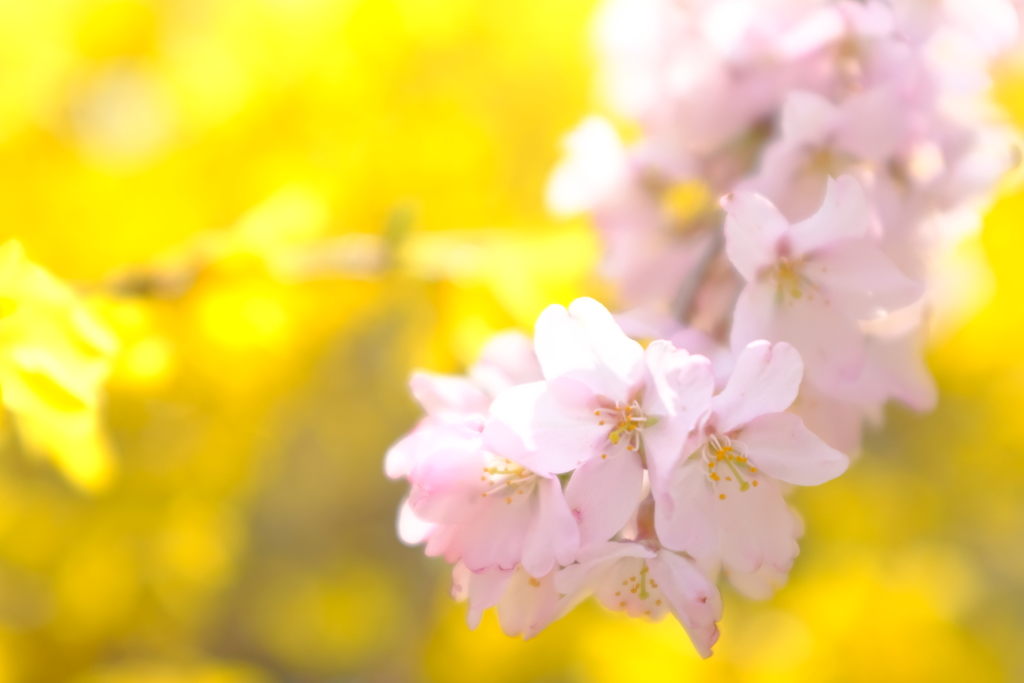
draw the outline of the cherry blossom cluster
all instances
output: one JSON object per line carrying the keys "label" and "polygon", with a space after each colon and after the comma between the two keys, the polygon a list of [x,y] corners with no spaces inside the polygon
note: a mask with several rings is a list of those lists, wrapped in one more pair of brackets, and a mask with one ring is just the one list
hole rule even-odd
{"label": "cherry blossom cluster", "polygon": [[608,310],[592,299],[578,299],[568,308],[552,305],[537,320],[533,348],[525,337],[506,334],[494,340],[467,377],[415,374],[411,388],[428,415],[387,453],[387,475],[407,478],[412,488],[399,516],[399,534],[408,543],[426,543],[426,553],[454,563],[454,595],[469,600],[469,625],[476,627],[484,610],[495,605],[504,631],[530,637],[590,594],[610,608],[656,619],[671,612],[687,630],[699,653],[707,657],[717,639],[722,602],[712,577],[723,571],[738,589],[754,597],[765,597],[783,582],[798,552],[801,523],[782,497],[786,485],[817,485],[840,475],[848,465],[848,457],[827,445],[788,410],[796,398],[805,368],[799,352],[788,343],[751,342],[740,353],[720,390],[711,360],[659,339],[644,347],[624,333]]}
{"label": "cherry blossom cluster", "polygon": [[539,316],[532,339],[511,332],[496,337],[464,378],[416,373],[411,388],[427,416],[386,454],[386,473],[411,485],[399,517],[400,538],[454,564],[454,597],[467,600],[470,627],[492,606],[505,632],[531,637],[591,594],[610,609],[657,620],[670,612],[683,625],[701,656],[710,656],[722,611],[719,576],[751,598],[766,598],[784,584],[798,551],[803,524],[783,496],[794,486],[817,486],[842,474],[859,449],[864,423],[877,420],[890,399],[926,411],[937,397],[921,352],[927,315],[939,305],[934,286],[936,256],[978,221],[979,209],[1014,160],[1012,140],[985,103],[986,68],[1017,37],[1018,9],[1009,1],[609,0],[602,15],[603,79],[615,107],[638,124],[639,137],[627,144],[608,120],[590,117],[567,140],[567,155],[551,177],[548,200],[558,213],[589,212],[606,245],[604,268],[626,310],[615,316],[592,298],[550,307]]}
{"label": "cherry blossom cluster", "polygon": [[[934,403],[935,391],[921,357],[923,322],[943,309],[949,287],[935,264],[980,222],[980,210],[1018,154],[1014,139],[987,95],[991,61],[1016,41],[1018,10],[1009,0],[867,0],[608,0],[598,25],[605,87],[615,110],[639,124],[639,136],[627,144],[608,120],[592,116],[566,139],[566,155],[549,182],[549,204],[558,213],[590,212],[605,244],[604,272],[617,286],[631,334],[666,337],[684,331],[702,334],[729,353],[758,338],[793,343],[807,362],[808,379],[798,410],[831,445],[851,453],[858,451],[863,422],[877,419],[884,404],[892,398],[924,411]],[[733,239],[726,254],[719,198],[733,193],[725,209],[737,220],[759,210],[770,227],[802,222],[831,201],[862,193],[854,202],[866,221],[851,236],[880,250],[892,264],[880,278],[905,276],[926,287],[923,295],[874,302],[857,312],[842,308],[822,293],[814,304],[788,309],[751,284],[772,277],[784,299],[813,291],[808,258],[825,245],[774,238],[783,228],[767,227],[764,235],[741,248],[764,251],[742,255]],[[859,246],[835,246],[854,260]],[[823,356],[844,357],[844,363],[821,363]]]}

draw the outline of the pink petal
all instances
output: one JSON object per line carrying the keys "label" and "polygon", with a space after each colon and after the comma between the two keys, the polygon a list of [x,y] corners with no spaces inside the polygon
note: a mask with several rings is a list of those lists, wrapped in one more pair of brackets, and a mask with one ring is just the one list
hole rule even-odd
{"label": "pink petal", "polygon": [[760,282],[747,285],[736,302],[731,339],[734,349],[742,348],[752,341],[763,339],[774,342],[787,341],[798,350],[804,363],[806,379],[825,390],[844,385],[858,377],[864,363],[864,336],[856,322],[843,314],[832,302],[819,294],[796,300],[776,301],[775,288],[767,283]]}
{"label": "pink petal", "polygon": [[790,227],[787,233],[787,237],[796,255],[807,254],[838,240],[865,237],[869,227],[869,215],[867,199],[862,186],[851,176],[845,175],[836,180],[829,179],[824,200],[818,211],[812,216]]}
{"label": "pink petal", "polygon": [[488,461],[482,448],[479,433],[457,425],[449,425],[442,429],[434,430],[430,450],[422,455],[409,475],[412,486],[408,501],[411,508],[421,520],[439,523],[456,523],[464,519],[479,502],[480,495],[489,485],[481,480],[481,471]]}
{"label": "pink petal", "polygon": [[686,631],[701,657],[708,658],[712,653],[712,648],[720,636],[716,623],[722,616],[722,601],[718,590],[691,562],[671,552],[663,550],[648,562],[650,573],[671,604],[673,612]]}
{"label": "pink petal", "polygon": [[806,384],[802,387],[800,395],[792,407],[791,412],[801,418],[807,428],[824,440],[829,446],[849,455],[856,455],[860,450],[865,414],[865,409],[853,403],[833,398],[823,393],[811,384]]}
{"label": "pink petal", "polygon": [[643,350],[639,344],[625,335],[604,306],[589,297],[574,300],[568,310],[558,305],[552,305],[542,312],[536,324],[534,343],[538,359],[546,379],[566,377],[582,382],[598,394],[614,400],[626,401],[631,390],[641,377]]}
{"label": "pink petal", "polygon": [[429,442],[431,427],[429,422],[430,418],[423,418],[411,432],[395,443],[389,448],[385,456],[385,474],[392,479],[397,479],[408,475],[415,465],[418,459],[418,454],[422,452]]}
{"label": "pink petal", "polygon": [[776,243],[781,236],[786,233],[789,224],[779,211],[763,196],[751,192],[737,191],[723,199],[723,206],[728,213],[724,226],[727,253],[730,260],[743,277],[749,282],[755,279],[762,268],[772,264],[776,258]]}
{"label": "pink petal", "polygon": [[788,343],[780,342],[773,345],[766,341],[757,341],[749,344],[739,354],[732,374],[724,390],[712,399],[713,423],[720,433],[725,434],[734,430],[760,415],[784,411],[793,403],[798,393],[803,374],[803,362],[798,351]]}
{"label": "pink petal", "polygon": [[821,145],[831,133],[838,121],[838,108],[826,99],[814,93],[802,91],[793,91],[786,98],[781,115],[781,130],[783,139],[792,144],[813,145]]}
{"label": "pink petal", "polygon": [[486,413],[491,400],[481,390],[465,378],[417,371],[413,373],[409,384],[414,397],[429,415],[444,415],[450,413],[462,414],[473,413]]}
{"label": "pink petal", "polygon": [[490,498],[474,509],[473,516],[462,521],[458,528],[457,540],[445,556],[450,561],[460,558],[472,571],[480,571],[494,567],[505,569],[514,569],[522,559],[526,536],[537,510],[537,502],[533,496],[509,496],[511,503],[500,497]]}
{"label": "pink petal", "polygon": [[866,379],[877,386],[885,386],[884,392],[879,392],[886,398],[892,397],[904,403],[915,410],[925,412],[933,410],[938,400],[937,388],[923,357],[921,334],[911,334],[889,339],[869,337],[867,345],[868,362],[865,369]]}
{"label": "pink petal", "polygon": [[613,565],[615,561],[624,558],[652,558],[656,554],[639,543],[629,542],[600,542],[582,548],[577,558],[577,563],[563,568],[556,573],[554,581],[557,591],[565,596],[560,602],[557,611],[559,615],[564,615],[594,590],[595,586],[604,581],[607,568]]}
{"label": "pink petal", "polygon": [[853,94],[843,103],[843,125],[837,135],[836,143],[838,147],[860,159],[882,165],[897,152],[906,139],[908,118],[896,92],[890,87],[876,87],[870,90]]}
{"label": "pink petal", "polygon": [[754,573],[765,563],[780,571],[788,571],[799,550],[796,540],[800,536],[801,528],[795,516],[788,507],[776,483],[769,477],[754,476],[758,484],[740,492],[738,482],[719,481],[716,491],[725,498],[715,498],[716,526],[721,544],[719,552],[727,570]]}
{"label": "pink petal", "polygon": [[788,572],[779,571],[770,565],[764,563],[757,571],[749,574],[736,571],[729,572],[729,582],[742,594],[749,598],[757,600],[765,600],[770,598],[774,593],[785,585],[788,579]]}
{"label": "pink petal", "polygon": [[702,356],[690,356],[686,351],[676,348],[668,341],[658,340],[651,343],[646,350],[647,380],[642,406],[645,415],[657,419],[655,424],[645,427],[642,434],[644,450],[651,477],[664,477],[675,465],[681,455],[684,444],[697,423],[707,414],[715,383],[710,361]]}
{"label": "pink petal", "polygon": [[716,520],[716,506],[718,502],[704,472],[704,464],[698,459],[691,459],[677,466],[670,475],[669,485],[661,498],[656,498],[655,515],[655,525],[658,538],[665,547],[687,553],[696,558],[702,558],[715,553],[719,544]]}
{"label": "pink petal", "polygon": [[453,571],[453,597],[463,597],[468,598],[467,624],[470,630],[474,630],[479,626],[484,611],[498,604],[506,590],[506,587],[513,576],[513,572],[509,570],[492,569],[481,572],[473,572],[468,570],[463,563],[458,563]]}
{"label": "pink petal", "polygon": [[470,369],[469,374],[472,381],[493,397],[513,386],[542,380],[543,376],[533,348],[533,342],[529,337],[517,331],[508,331],[493,336],[482,350],[479,359]]}
{"label": "pink petal", "polygon": [[416,545],[426,540],[433,532],[437,528],[437,524],[425,521],[418,518],[413,511],[407,500],[401,503],[397,524],[398,535],[402,542],[408,545]]}
{"label": "pink petal", "polygon": [[638,454],[626,450],[625,441],[616,446],[609,445],[609,450],[600,457],[589,460],[574,471],[565,491],[565,496],[568,506],[579,525],[579,541],[581,546],[607,541],[622,529],[636,511],[641,499],[643,486],[643,467]]}
{"label": "pink petal", "polygon": [[540,478],[537,483],[538,491],[537,509],[527,531],[523,549],[522,566],[530,575],[539,578],[551,572],[556,562],[561,565],[571,564],[574,560],[580,544],[580,533],[573,515],[564,497],[559,480],[555,478],[550,479]]}
{"label": "pink petal", "polygon": [[526,640],[533,637],[554,620],[559,596],[554,585],[554,572],[539,578],[532,577],[524,571],[520,570],[515,573],[498,605],[499,624],[506,635],[512,637],[520,635]]}
{"label": "pink petal", "polygon": [[750,462],[765,473],[780,480],[799,485],[808,486],[819,485],[840,475],[847,469],[850,460],[847,456],[828,446],[824,441],[807,429],[799,417],[789,413],[775,413],[760,416],[747,423],[737,437],[746,448]]}
{"label": "pink petal", "polygon": [[807,277],[827,290],[827,296],[839,306],[848,317],[860,320],[866,320],[878,317],[883,313],[908,306],[918,300],[924,293],[924,288],[903,274],[880,249],[865,239],[851,239],[835,243],[815,253],[805,266],[804,272]]}
{"label": "pink petal", "polygon": [[596,397],[587,386],[577,381],[563,377],[549,382],[539,382],[513,387],[499,396],[491,406],[490,417],[484,429],[484,444],[490,450],[544,476],[570,471],[595,455],[599,455],[608,442],[608,435],[612,427],[600,424],[601,419],[593,414],[598,406]]}

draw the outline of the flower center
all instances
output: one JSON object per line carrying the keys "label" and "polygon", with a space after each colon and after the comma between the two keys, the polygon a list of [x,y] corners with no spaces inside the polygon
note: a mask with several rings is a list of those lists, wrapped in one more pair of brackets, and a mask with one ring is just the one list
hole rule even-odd
{"label": "flower center", "polygon": [[[726,494],[718,491],[720,485],[723,481],[730,482],[735,481],[738,485],[740,492],[746,492],[751,486],[758,487],[758,481],[752,477],[757,474],[757,468],[751,465],[746,455],[746,450],[743,444],[728,437],[712,434],[701,450],[701,458],[705,466],[705,474],[721,500],[726,500]],[[744,475],[751,478],[749,483]]]}
{"label": "flower center", "polygon": [[627,450],[633,451],[639,449],[639,437],[643,427],[651,421],[643,412],[638,402],[634,400],[628,404],[615,403],[614,407],[601,408],[594,411],[594,415],[598,417],[600,425],[610,424],[614,426],[609,433],[608,438],[611,443],[617,445],[625,438],[627,443]]}
{"label": "flower center", "polygon": [[504,497],[507,504],[511,504],[517,496],[526,496],[534,490],[536,483],[537,475],[520,465],[510,460],[496,456],[492,456],[488,466],[483,468],[483,474],[480,479],[492,488],[481,493],[483,498],[500,496]]}
{"label": "flower center", "polygon": [[774,268],[770,272],[769,277],[776,285],[776,301],[781,304],[787,296],[793,299],[800,299],[806,290],[814,290],[818,287],[802,274],[803,259],[791,259],[783,257],[778,260]]}

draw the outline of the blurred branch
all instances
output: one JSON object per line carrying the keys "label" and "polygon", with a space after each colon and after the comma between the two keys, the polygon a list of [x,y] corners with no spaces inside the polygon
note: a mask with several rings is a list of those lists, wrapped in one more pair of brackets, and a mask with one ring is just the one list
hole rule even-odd
{"label": "blurred branch", "polygon": [[719,227],[711,231],[708,243],[700,259],[688,274],[681,284],[672,302],[672,313],[674,318],[684,325],[689,322],[693,314],[697,296],[712,266],[724,247],[725,242],[723,229]]}

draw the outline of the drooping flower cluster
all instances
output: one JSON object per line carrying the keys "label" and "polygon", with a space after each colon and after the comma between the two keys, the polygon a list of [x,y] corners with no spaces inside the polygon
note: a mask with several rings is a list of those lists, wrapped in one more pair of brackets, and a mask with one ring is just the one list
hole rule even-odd
{"label": "drooping flower cluster", "polygon": [[545,309],[536,324],[532,350],[524,337],[499,337],[466,379],[416,374],[411,387],[428,416],[387,454],[387,473],[411,485],[399,519],[401,537],[454,564],[454,597],[468,599],[471,627],[494,605],[506,633],[531,636],[590,594],[611,609],[656,619],[671,611],[704,657],[712,653],[722,606],[715,579],[721,574],[751,598],[767,597],[787,580],[803,525],[783,496],[791,485],[819,485],[840,475],[859,448],[862,429],[893,398],[923,411],[935,402],[935,388],[922,358],[924,321],[935,307],[933,261],[972,220],[1015,155],[1008,133],[995,122],[983,98],[988,63],[1017,37],[1018,10],[1003,0],[979,5],[965,1],[695,0],[608,0],[600,27],[605,83],[615,107],[638,123],[641,135],[627,146],[610,122],[593,116],[567,139],[567,156],[551,177],[548,201],[560,213],[590,212],[606,246],[604,269],[628,310],[615,317],[591,298]]}
{"label": "drooping flower cluster", "polygon": [[721,566],[740,589],[759,597],[783,580],[798,551],[800,523],[783,498],[779,482],[813,486],[840,475],[849,459],[824,443],[787,410],[796,397],[804,370],[799,352],[788,343],[752,342],[741,352],[724,388],[717,392],[711,361],[659,339],[645,348],[625,335],[609,312],[593,299],[579,299],[567,309],[553,305],[538,318],[534,340],[535,358],[525,338],[503,337],[491,346],[467,379],[419,374],[413,378],[413,391],[428,413],[414,431],[390,450],[386,465],[389,476],[407,478],[412,488],[400,515],[400,533],[407,542],[425,542],[427,555],[443,555],[455,568],[455,595],[469,598],[470,624],[476,626],[484,609],[495,605],[506,632],[533,635],[585,596],[593,593],[609,608],[657,618],[671,611],[687,630],[701,655],[708,656],[717,638],[722,601],[711,578]]}

